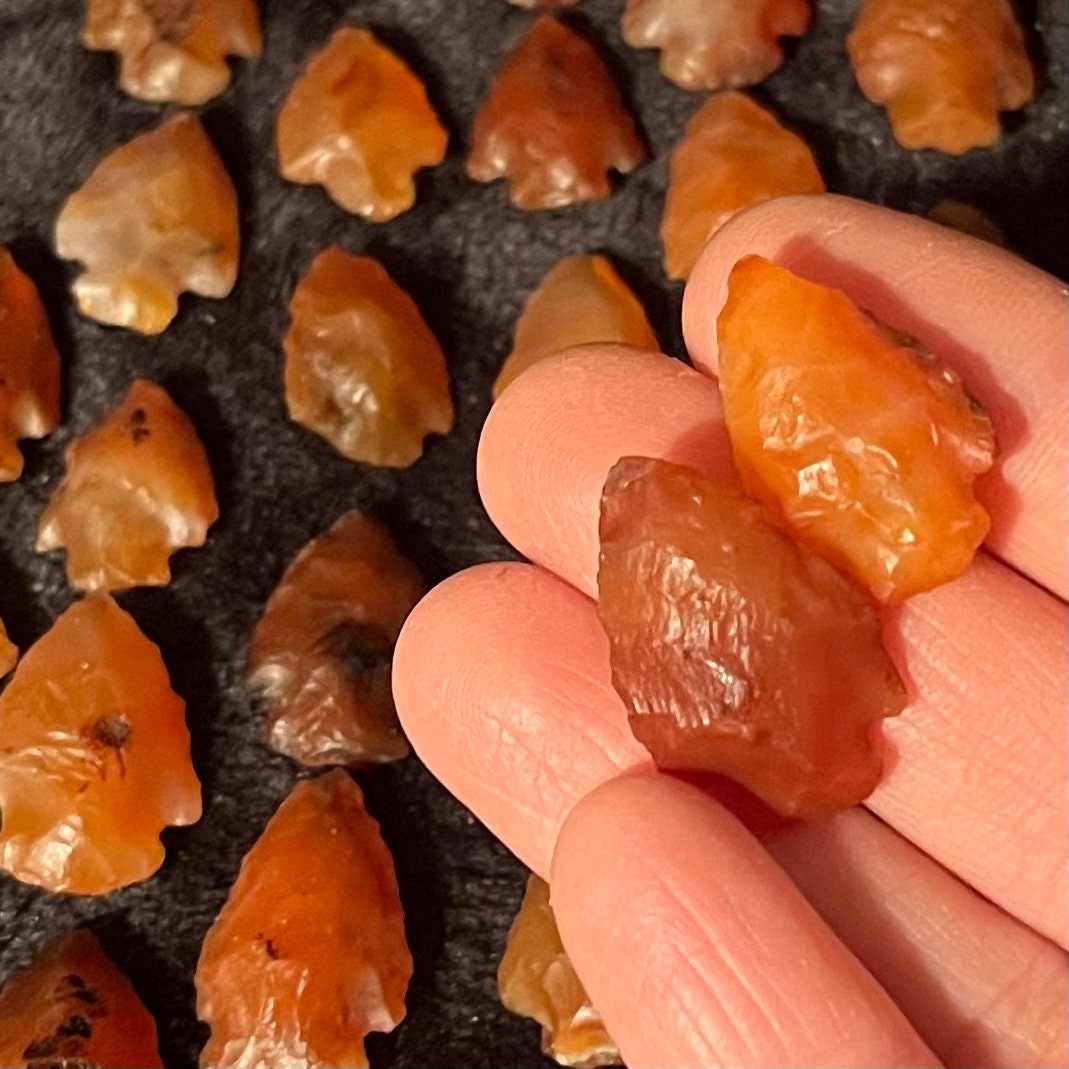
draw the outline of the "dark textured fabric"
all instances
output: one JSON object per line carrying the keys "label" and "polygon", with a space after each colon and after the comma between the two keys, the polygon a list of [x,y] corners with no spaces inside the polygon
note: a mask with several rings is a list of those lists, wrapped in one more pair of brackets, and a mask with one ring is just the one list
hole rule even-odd
{"label": "dark textured fabric", "polygon": [[[368,507],[386,519],[432,583],[459,569],[509,553],[478,504],[472,464],[491,385],[525,295],[561,255],[593,250],[609,251],[645,301],[667,352],[681,354],[680,287],[663,282],[657,235],[669,149],[702,96],[681,92],[658,76],[656,54],[626,49],[617,28],[620,0],[586,0],[566,17],[595,35],[625,88],[657,158],[628,179],[609,201],[550,213],[522,214],[507,207],[503,186],[477,186],[463,177],[462,154],[473,115],[503,52],[532,16],[499,0],[264,0],[265,57],[239,66],[233,89],[206,109],[206,123],[234,177],[241,201],[244,249],[238,287],[225,302],[186,298],[175,324],[157,340],[101,327],[76,315],[65,290],[73,271],[49,252],[57,208],[105,151],[157,122],[161,109],[126,98],[114,86],[114,60],[79,47],[80,0],[0,0],[0,238],[43,289],[65,364],[65,426],[44,443],[28,443],[26,475],[18,484],[0,487],[0,613],[20,647],[27,647],[71,600],[59,558],[32,553],[36,520],[60,473],[62,448],[117,402],[135,374],[159,380],[193,417],[212,457],[222,514],[204,549],[179,554],[171,586],[122,594],[120,601],[161,646],[176,688],[185,699],[207,809],[200,825],[166,834],[167,862],[155,879],[99,900],[56,898],[0,877],[0,977],[69,925],[88,920],[158,1017],[163,1054],[172,1068],[194,1064],[204,1031],[195,1021],[192,978],[201,939],[228,890],[243,855],[294,780],[295,768],[260,744],[261,718],[242,685],[245,643],[266,597],[294,552],[349,507]],[[1020,252],[1050,270],[1066,273],[1068,25],[1062,0],[1023,5],[1042,79],[1038,98],[998,147],[956,159],[898,149],[881,114],[857,92],[841,46],[855,3],[829,0],[787,67],[757,91],[811,140],[831,189],[914,211],[950,195],[988,209]],[[495,969],[525,876],[519,865],[414,759],[358,777],[397,857],[416,969],[406,1021],[393,1035],[370,1040],[371,1061],[378,1066],[532,1066],[539,1063],[537,1028],[504,1012],[495,998]],[[448,354],[458,415],[454,434],[430,441],[424,459],[408,472],[376,471],[353,465],[286,420],[280,385],[280,342],[289,292],[315,252],[331,241],[378,256],[418,301]],[[448,162],[422,179],[416,210],[380,228],[346,216],[319,189],[286,185],[277,174],[272,125],[284,94],[309,54],[341,23],[369,24],[419,70],[454,138]]]}

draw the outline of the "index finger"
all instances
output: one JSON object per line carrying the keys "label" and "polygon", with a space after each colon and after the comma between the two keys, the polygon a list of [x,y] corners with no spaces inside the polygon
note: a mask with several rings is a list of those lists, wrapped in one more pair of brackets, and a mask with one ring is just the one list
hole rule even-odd
{"label": "index finger", "polygon": [[1001,452],[994,470],[977,483],[977,493],[991,515],[992,526],[985,544],[992,552],[1064,599],[1069,585],[1067,497],[1067,333],[1069,326],[1065,284],[1004,250],[918,218],[838,196],[786,197],[757,206],[734,219],[711,239],[690,278],[684,298],[683,325],[688,348],[695,365],[715,375],[718,367],[716,321],[727,295],[727,279],[734,264],[745,255],[759,254],[813,281],[843,290],[853,301],[893,327],[913,335],[957,373],[993,417]]}

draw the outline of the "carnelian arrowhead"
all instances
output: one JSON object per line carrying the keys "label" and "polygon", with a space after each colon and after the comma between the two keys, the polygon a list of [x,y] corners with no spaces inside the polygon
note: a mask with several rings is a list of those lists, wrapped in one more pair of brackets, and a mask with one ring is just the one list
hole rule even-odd
{"label": "carnelian arrowhead", "polygon": [[86,929],[78,929],[54,940],[26,967],[11,977],[0,992],[0,1065],[14,1069],[160,1069],[163,1064],[158,1053],[156,1023],[120,970],[106,957],[94,936]]}
{"label": "carnelian arrowhead", "polygon": [[183,702],[172,689],[159,651],[108,595],[92,595],[73,604],[25,654],[0,697],[0,866],[17,878],[52,891],[100,895],[150,877],[163,861],[164,849],[158,837],[164,827],[194,824],[201,816],[200,787],[191,762]]}
{"label": "carnelian arrowhead", "polygon": [[66,451],[67,472],[40,519],[36,549],[42,552],[60,548],[67,550],[67,573],[72,586],[84,590],[111,590],[140,585],[165,585],[170,579],[169,557],[177,548],[203,546],[209,526],[219,517],[208,458],[191,422],[159,385],[137,379],[126,396],[101,425],[74,441]]}
{"label": "carnelian arrowhead", "polygon": [[0,421],[0,483],[17,479],[22,472],[23,459],[17,447],[18,439],[44,437],[57,428],[60,417],[60,360],[39,295],[32,281],[19,269],[8,251],[0,247]]}
{"label": "carnelian arrowhead", "polygon": [[195,977],[198,1015],[212,1027],[199,1064],[216,1069],[367,1067],[363,1039],[371,1031],[391,1031],[405,1015],[404,999],[412,969],[392,860],[375,821],[365,812],[361,791],[345,773],[339,770],[297,783],[246,856],[228,899],[205,939]]}
{"label": "carnelian arrowhead", "polygon": [[601,503],[598,613],[609,639],[613,685],[626,704],[634,733],[662,768],[711,771],[730,776],[786,817],[815,818],[859,803],[878,785],[883,760],[873,732],[880,719],[897,714],[905,705],[905,690],[882,644],[880,618],[859,589],[822,559],[798,546],[772,525],[763,506],[691,470],[659,460],[625,457],[610,470]]}
{"label": "carnelian arrowhead", "polygon": [[290,564],[266,606],[252,638],[249,662],[249,686],[265,696],[269,707],[268,734],[272,747],[306,765],[356,764],[397,760],[407,755],[409,746],[400,731],[391,693],[391,651],[405,619],[425,590],[415,567],[399,553],[385,527],[355,510],[342,516],[328,531],[310,542]]}
{"label": "carnelian arrowhead", "polygon": [[976,477],[991,468],[995,453],[994,430],[985,412],[967,393],[960,379],[906,336],[891,331],[857,308],[844,293],[806,280],[759,257],[748,257],[736,265],[728,278],[728,298],[718,318],[719,376],[727,427],[743,485],[810,546],[862,583],[881,601],[899,601],[957,577],[968,565],[989,529],[989,517],[972,492]]}
{"label": "carnelian arrowhead", "polygon": [[609,171],[627,174],[646,159],[645,149],[607,68],[589,42],[548,15],[542,15],[507,56],[475,121],[467,170],[472,179],[487,183],[503,177],[509,179],[511,203],[522,209],[549,209],[610,196]]}

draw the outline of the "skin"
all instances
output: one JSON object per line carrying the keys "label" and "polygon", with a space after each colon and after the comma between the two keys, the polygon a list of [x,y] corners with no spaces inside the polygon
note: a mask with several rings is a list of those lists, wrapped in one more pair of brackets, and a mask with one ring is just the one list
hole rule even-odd
{"label": "skin", "polygon": [[[402,631],[394,661],[395,697],[409,740],[432,771],[530,867],[549,879],[561,935],[578,974],[630,1066],[1064,1066],[1067,1060],[1065,615],[1066,303],[1062,284],[1000,250],[919,220],[831,196],[773,201],[737,217],[711,240],[687,288],[683,320],[696,371],[660,356],[604,347],[542,362],[508,388],[488,418],[479,454],[479,486],[490,517],[531,564],[486,564],[451,578],[424,598]],[[715,322],[732,264],[755,252],[832,286],[941,353],[991,411],[1004,447],[999,469],[982,491],[994,525],[985,551],[961,580],[912,601],[888,622],[888,645],[920,696],[887,730],[889,775],[865,807],[756,838],[705,792],[654,770],[609,682],[607,644],[595,616],[598,499],[605,473],[622,453],[654,455],[717,473],[729,466],[716,386]]]}

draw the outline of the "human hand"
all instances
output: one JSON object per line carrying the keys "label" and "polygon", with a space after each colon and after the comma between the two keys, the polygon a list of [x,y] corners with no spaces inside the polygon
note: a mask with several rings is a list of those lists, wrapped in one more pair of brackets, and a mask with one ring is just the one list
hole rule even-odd
{"label": "human hand", "polygon": [[[684,327],[696,371],[661,356],[602,346],[546,360],[511,385],[486,420],[479,456],[479,487],[491,519],[532,564],[486,564],[455,576],[429,594],[409,619],[396,648],[393,687],[405,730],[424,763],[528,866],[550,880],[557,921],[575,968],[630,1066],[1065,1066],[1067,1059],[1066,550],[1066,290],[1061,284],[1003,251],[911,217],[832,196],[783,199],[746,212],[713,238],[685,292]],[[653,455],[715,474],[731,468],[717,390],[715,324],[733,263],[755,252],[849,294],[856,302],[938,352],[989,410],[1000,436],[1001,461],[978,488],[993,520],[986,548],[963,578],[905,604],[890,624],[891,651],[917,696],[901,717],[885,722],[888,775],[865,806],[816,824],[790,826],[758,841],[708,794],[654,769],[610,683],[607,642],[595,614],[599,497],[608,469],[622,455]]]}

